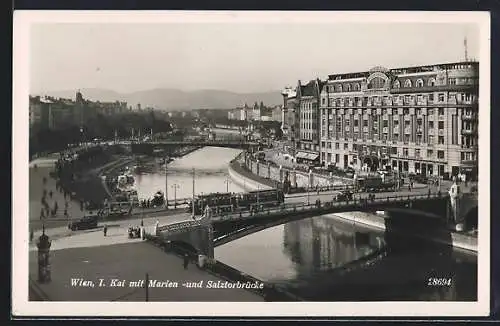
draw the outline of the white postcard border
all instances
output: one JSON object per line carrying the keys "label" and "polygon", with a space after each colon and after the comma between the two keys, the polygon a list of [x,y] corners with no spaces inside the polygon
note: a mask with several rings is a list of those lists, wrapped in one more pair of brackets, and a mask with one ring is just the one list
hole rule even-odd
{"label": "white postcard border", "polygon": [[[488,100],[490,96],[490,17],[488,12],[274,12],[216,12],[112,11],[14,11],[13,62],[13,130],[12,187],[13,191],[12,244],[12,313],[17,316],[172,316],[286,316],[291,317],[316,316],[484,316],[489,314],[490,304],[490,137],[490,104]],[[29,29],[32,24],[41,23],[77,23],[211,23],[215,22],[232,24],[237,23],[316,23],[405,23],[412,22],[435,23],[476,23],[480,30],[480,70],[479,169],[479,187],[478,290],[478,302],[341,302],[321,303],[317,302],[277,303],[270,302],[258,303],[234,303],[168,302],[164,303],[94,302],[28,302],[28,206],[25,199],[29,196],[28,164],[29,49]]]}

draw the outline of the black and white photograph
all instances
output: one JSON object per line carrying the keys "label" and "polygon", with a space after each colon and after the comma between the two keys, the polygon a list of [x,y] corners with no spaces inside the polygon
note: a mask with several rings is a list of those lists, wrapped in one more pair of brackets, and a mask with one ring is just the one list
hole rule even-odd
{"label": "black and white photograph", "polygon": [[474,316],[489,315],[490,295],[489,126],[490,22],[489,13],[399,12],[83,12],[19,11],[14,14],[13,201],[13,313],[21,315],[88,316]]}

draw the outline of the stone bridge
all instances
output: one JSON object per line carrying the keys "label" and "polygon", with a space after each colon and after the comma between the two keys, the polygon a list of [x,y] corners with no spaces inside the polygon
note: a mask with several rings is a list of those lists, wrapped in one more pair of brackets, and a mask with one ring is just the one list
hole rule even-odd
{"label": "stone bridge", "polygon": [[215,140],[168,140],[158,141],[136,142],[126,141],[114,142],[113,145],[122,147],[134,153],[152,153],[156,149],[167,149],[182,146],[190,146],[203,147],[207,146],[220,147],[225,147],[243,149],[247,150],[248,149],[257,148],[261,146],[261,144],[257,142],[241,140],[235,140],[217,139]]}
{"label": "stone bridge", "polygon": [[161,237],[165,241],[181,244],[196,253],[201,254],[213,259],[215,246],[221,245],[267,228],[296,220],[327,214],[355,211],[364,211],[371,212],[388,210],[392,208],[401,209],[410,209],[414,211],[426,212],[440,217],[446,224],[446,218],[451,219],[458,223],[463,216],[467,216],[471,210],[477,209],[477,201],[475,207],[470,200],[466,208],[467,212],[453,212],[448,194],[433,193],[405,196],[390,194],[370,200],[366,198],[340,202],[336,201],[314,203],[309,205],[305,204],[284,204],[280,207],[268,208],[253,212],[249,211],[230,212],[221,214],[205,214],[201,219],[182,222],[157,227],[156,236]]}

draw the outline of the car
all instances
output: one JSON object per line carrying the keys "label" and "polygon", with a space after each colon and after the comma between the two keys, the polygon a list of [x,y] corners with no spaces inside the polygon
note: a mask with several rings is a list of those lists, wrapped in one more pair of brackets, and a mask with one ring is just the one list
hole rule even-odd
{"label": "car", "polygon": [[411,180],[417,183],[423,184],[427,184],[429,179],[426,175],[417,174],[412,176],[411,175],[410,180]]}
{"label": "car", "polygon": [[353,193],[349,190],[345,190],[341,192],[334,197],[335,201],[351,201],[353,198]]}
{"label": "car", "polygon": [[82,218],[76,221],[72,222],[68,225],[68,228],[73,231],[90,229],[97,228],[98,224],[98,215],[92,215],[88,216],[85,216]]}

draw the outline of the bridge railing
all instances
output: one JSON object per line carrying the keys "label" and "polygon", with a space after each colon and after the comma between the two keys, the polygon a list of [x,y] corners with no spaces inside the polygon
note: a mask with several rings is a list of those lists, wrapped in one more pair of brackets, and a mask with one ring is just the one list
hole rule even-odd
{"label": "bridge railing", "polygon": [[334,208],[347,207],[352,207],[362,209],[373,207],[378,207],[382,204],[407,203],[414,201],[423,201],[431,199],[445,198],[442,194],[436,193],[429,194],[407,195],[376,197],[371,199],[367,197],[354,197],[353,200],[335,201],[321,201],[319,206],[315,203],[301,203],[295,204],[293,203],[285,204],[272,208],[257,209],[253,211],[242,211],[235,214],[232,213],[213,215],[211,219],[217,221],[224,220],[229,220],[261,216],[266,216],[271,214],[301,211],[323,210],[327,211]]}
{"label": "bridge railing", "polygon": [[[447,198],[440,193],[429,193],[427,194],[409,195],[387,196],[371,198],[367,197],[359,197],[355,196],[352,200],[336,201],[330,201],[315,203],[285,203],[277,207],[269,207],[250,211],[228,212],[211,215],[211,221],[217,221],[243,219],[249,218],[264,217],[273,214],[280,213],[278,214],[301,212],[313,212],[311,211],[327,212],[336,208],[352,208],[353,210],[364,209],[368,209],[371,207],[375,207],[379,208],[382,204],[407,203],[418,201],[425,201],[431,199],[443,199]],[[157,227],[158,232],[165,233],[173,233],[185,231],[187,229],[199,226],[203,223],[200,219],[195,221],[186,221]]]}
{"label": "bridge railing", "polygon": [[138,144],[163,145],[170,145],[168,144],[179,145],[260,145],[256,142],[247,141],[243,140],[161,140],[157,141],[151,141],[135,143]]}
{"label": "bridge railing", "polygon": [[181,231],[183,230],[201,225],[201,222],[197,220],[198,221],[185,221],[166,225],[160,226],[157,229],[158,232],[165,233],[171,233]]}

